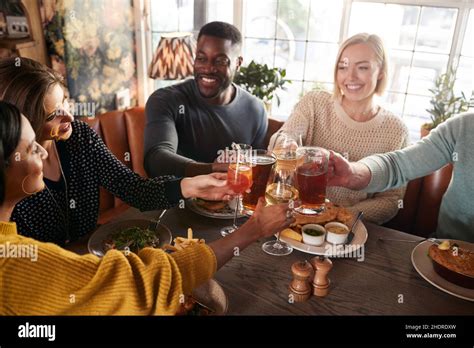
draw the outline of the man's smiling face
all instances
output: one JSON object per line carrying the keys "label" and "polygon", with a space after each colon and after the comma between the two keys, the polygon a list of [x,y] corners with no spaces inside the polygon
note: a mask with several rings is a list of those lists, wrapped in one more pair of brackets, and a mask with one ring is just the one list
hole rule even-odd
{"label": "man's smiling face", "polygon": [[199,39],[197,45],[196,56],[194,64],[194,76],[201,96],[209,100],[210,102],[220,100],[228,92],[236,72],[240,66],[242,59],[239,55],[240,46],[236,45],[233,46],[231,40],[223,39],[214,36],[202,35]]}

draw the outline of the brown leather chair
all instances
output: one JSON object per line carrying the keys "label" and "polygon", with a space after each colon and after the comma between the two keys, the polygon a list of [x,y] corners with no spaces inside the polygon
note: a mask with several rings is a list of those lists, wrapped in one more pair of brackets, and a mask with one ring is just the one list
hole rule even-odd
{"label": "brown leather chair", "polygon": [[448,164],[442,168],[423,178],[423,182],[420,193],[420,198],[418,204],[418,209],[412,232],[414,234],[425,237],[436,231],[440,207],[442,199],[448,187],[451,180],[453,168],[452,164]]}
{"label": "brown leather chair", "polygon": [[[96,131],[113,154],[133,171],[146,178],[146,173],[143,166],[144,149],[143,148],[143,139],[145,120],[144,107],[136,107],[123,111],[113,111],[102,114],[94,118],[85,118],[81,120],[86,122]],[[100,193],[100,208],[99,225],[109,221],[114,217],[126,210],[129,206],[119,199],[115,197],[105,189],[101,188]]]}
{"label": "brown leather chair", "polygon": [[426,176],[409,182],[404,199],[404,206],[392,220],[385,224],[385,226],[423,237],[427,237],[436,231],[438,220],[439,211],[442,199],[451,179],[453,166],[450,164]]}
{"label": "brown leather chair", "polygon": [[412,233],[414,222],[416,219],[418,209],[418,205],[420,192],[422,185],[423,178],[419,178],[409,182],[407,186],[406,192],[403,201],[403,208],[400,208],[396,216],[391,220],[384,225],[384,226],[401,231]]}

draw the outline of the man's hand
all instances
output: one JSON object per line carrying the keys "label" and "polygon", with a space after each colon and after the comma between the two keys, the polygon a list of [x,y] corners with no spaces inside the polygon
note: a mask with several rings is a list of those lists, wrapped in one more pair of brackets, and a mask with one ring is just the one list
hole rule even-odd
{"label": "man's hand", "polygon": [[184,178],[181,182],[181,189],[183,197],[187,198],[194,197],[210,200],[230,200],[236,193],[228,186],[226,181],[227,175],[226,173],[213,173],[206,175],[201,175],[190,178]]}
{"label": "man's hand", "polygon": [[330,154],[328,170],[328,186],[340,186],[355,190],[359,190],[364,188],[370,183],[371,175],[369,168],[363,164],[359,163],[351,163],[348,161],[341,155],[330,150]]}

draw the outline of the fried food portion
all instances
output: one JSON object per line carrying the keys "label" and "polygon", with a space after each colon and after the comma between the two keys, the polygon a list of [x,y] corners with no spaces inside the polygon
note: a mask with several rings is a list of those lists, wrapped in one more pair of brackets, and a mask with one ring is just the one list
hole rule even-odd
{"label": "fried food portion", "polygon": [[173,243],[174,241],[174,246],[169,244],[164,245],[163,248],[164,250],[175,251],[182,250],[194,244],[204,244],[205,240],[203,239],[193,238],[193,232],[191,228],[190,229],[189,227],[187,232],[188,236],[187,238],[179,237],[174,238]]}
{"label": "fried food portion", "polygon": [[323,224],[334,221],[340,222],[347,225],[354,219],[354,215],[348,210],[346,208],[337,206],[332,203],[327,203],[325,211],[323,213],[316,215],[309,215],[295,214],[296,222],[291,226],[303,225],[312,223],[317,224]]}

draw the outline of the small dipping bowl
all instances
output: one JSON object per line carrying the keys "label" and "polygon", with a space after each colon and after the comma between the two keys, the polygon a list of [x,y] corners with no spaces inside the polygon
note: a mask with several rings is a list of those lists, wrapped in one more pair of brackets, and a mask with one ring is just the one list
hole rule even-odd
{"label": "small dipping bowl", "polygon": [[326,231],[324,227],[320,225],[316,224],[307,224],[301,227],[303,241],[304,243],[309,245],[318,246],[322,245],[324,243],[326,235]]}
{"label": "small dipping bowl", "polygon": [[327,234],[327,241],[333,244],[342,244],[346,242],[349,232],[349,228],[345,225],[341,223],[337,222],[330,222],[325,225],[325,227]]}

